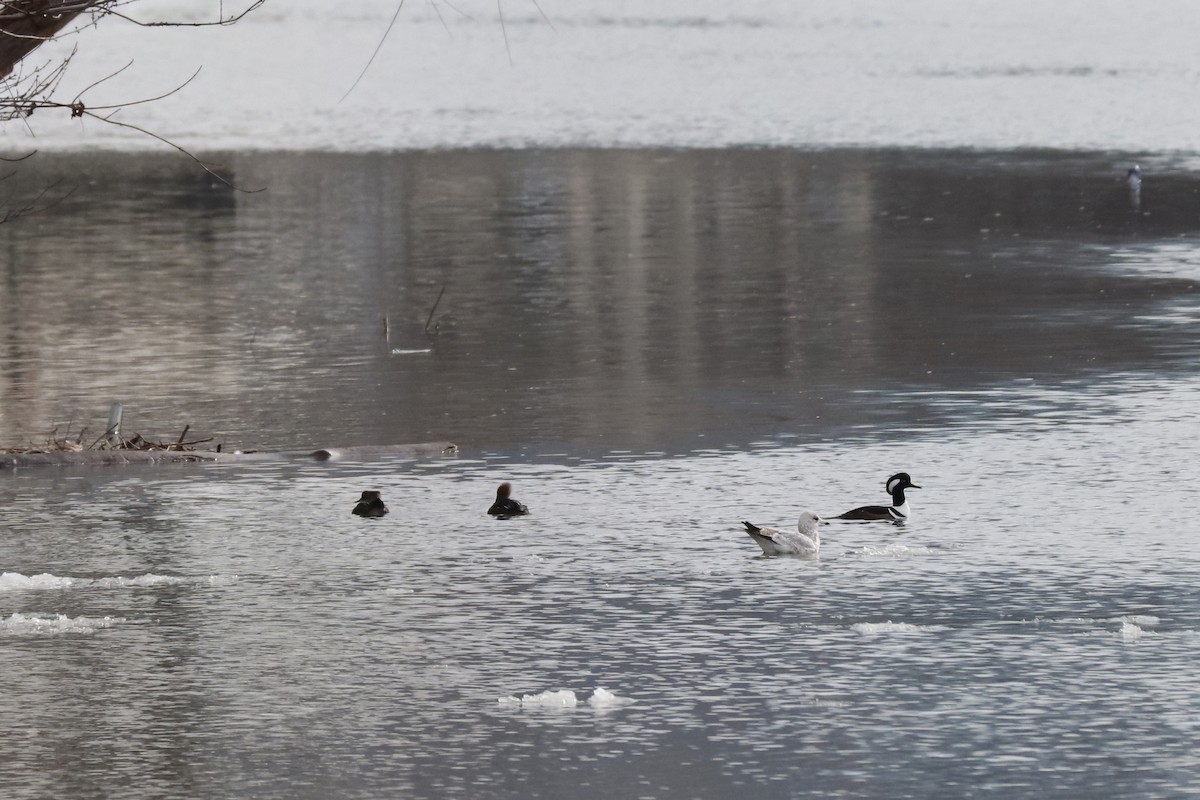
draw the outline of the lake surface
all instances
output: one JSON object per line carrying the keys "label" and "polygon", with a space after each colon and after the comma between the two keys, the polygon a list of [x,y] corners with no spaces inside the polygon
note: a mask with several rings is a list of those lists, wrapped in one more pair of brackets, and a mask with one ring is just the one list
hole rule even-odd
{"label": "lake surface", "polygon": [[[572,151],[232,155],[221,158],[243,194],[200,179],[185,162],[141,156],[53,156],[21,170],[13,192],[74,191],[51,208],[1,228],[2,438],[12,443],[102,424],[110,400],[126,403],[126,430],[171,440],[185,427],[233,447],[275,449],[449,439],[462,446],[459,458],[117,470],[24,470],[0,480],[0,642],[7,677],[0,698],[0,772],[9,797],[658,797],[1178,797],[1196,783],[1200,565],[1190,511],[1198,459],[1196,174],[1148,179],[1136,211],[1123,183],[1124,155],[873,151]],[[739,520],[788,527],[805,506],[827,515],[885,499],[883,479],[901,469],[914,474],[914,519],[905,526],[835,522],[818,560],[761,557]],[[483,514],[502,479],[534,513],[500,522]],[[367,521],[348,513],[362,488],[381,489],[392,515]]]}
{"label": "lake surface", "polygon": [[238,185],[269,190],[248,195],[202,180],[185,160],[136,156],[60,156],[26,168],[13,178],[14,191],[65,193],[60,203],[5,228],[0,301],[5,323],[0,440],[16,442],[103,425],[110,401],[126,403],[126,426],[158,440],[175,439],[183,428],[238,448],[289,449],[450,439],[473,452],[599,455],[615,450],[685,452],[784,436],[820,442],[835,434],[908,438],[909,428],[1007,422],[1049,405],[1086,417],[1125,385],[1192,375],[1196,363],[1198,181],[1187,173],[1148,179],[1139,211],[1131,210],[1120,156],[882,151],[467,151],[400,155],[233,155],[222,158]]}
{"label": "lake surface", "polygon": [[[89,108],[159,95],[202,71],[184,90],[117,115],[198,152],[232,188],[151,137],[47,110],[3,131],[3,151],[39,154],[4,171],[0,231],[0,446],[100,436],[112,401],[125,404],[125,433],[273,451],[450,439],[457,457],[114,469],[32,469],[0,474],[0,781],[6,798],[244,799],[411,798],[1172,798],[1193,795],[1200,776],[1200,573],[1193,493],[1200,477],[1200,184],[1193,2],[1123,8],[1078,1],[1003,4],[685,0],[410,3],[356,86],[398,3],[269,2],[234,28],[145,29],[108,19],[79,33],[64,98],[134,62],[82,95]],[[827,516],[886,499],[887,476],[911,472],[913,517],[905,526],[834,522],[818,559],[763,558],[739,522],[789,527],[805,507]],[[203,22],[211,7],[142,0],[122,10]],[[484,513],[504,480],[533,514],[501,522]],[[349,513],[362,489],[380,489],[392,513],[374,521]],[[1135,161],[1146,177],[1137,198],[1123,181]]]}

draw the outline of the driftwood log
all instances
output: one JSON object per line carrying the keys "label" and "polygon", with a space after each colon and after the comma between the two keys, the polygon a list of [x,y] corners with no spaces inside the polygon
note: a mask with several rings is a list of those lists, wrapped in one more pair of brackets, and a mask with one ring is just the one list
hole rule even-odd
{"label": "driftwood log", "polygon": [[371,460],[389,457],[450,456],[457,454],[458,446],[445,441],[409,444],[319,449],[312,451],[254,452],[220,452],[204,450],[130,450],[119,449],[24,453],[0,453],[0,470],[52,466],[64,467],[77,466],[117,466],[192,463],[210,463],[233,464],[277,460],[293,460],[340,461]]}

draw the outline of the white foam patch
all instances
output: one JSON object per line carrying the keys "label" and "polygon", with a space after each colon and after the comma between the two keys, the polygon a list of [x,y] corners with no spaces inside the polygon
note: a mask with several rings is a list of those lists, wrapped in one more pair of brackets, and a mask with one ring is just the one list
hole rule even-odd
{"label": "white foam patch", "polygon": [[502,705],[518,705],[522,707],[575,707],[578,702],[574,692],[570,690],[560,690],[558,691],[545,691],[537,695],[524,695],[519,698],[515,696],[500,697],[498,701]]}
{"label": "white foam patch", "polygon": [[0,620],[0,634],[28,635],[35,634],[92,633],[98,630],[125,622],[124,618],[106,616],[101,618],[81,617],[69,617],[62,614],[42,616],[31,614],[14,613],[6,619]]}
{"label": "white foam patch", "polygon": [[885,635],[898,634],[907,635],[927,633],[942,629],[942,626],[924,626],[901,622],[886,621],[877,623],[858,623],[851,626],[851,630],[863,635]]}
{"label": "white foam patch", "polygon": [[132,577],[110,577],[91,580],[88,585],[109,588],[148,587],[164,585],[176,585],[186,583],[188,579],[175,576],[168,576],[151,574]]}
{"label": "white foam patch", "polygon": [[1142,628],[1153,627],[1157,626],[1161,621],[1159,617],[1148,615],[1128,615],[1120,617],[1114,618],[1110,621],[1134,625]]}
{"label": "white foam patch", "polygon": [[933,554],[933,550],[925,546],[912,546],[900,544],[892,544],[881,546],[865,546],[856,551],[859,555],[867,557],[901,558],[927,556]]}
{"label": "white foam patch", "polygon": [[[5,572],[0,574],[0,592],[10,591],[58,590],[88,587],[113,588],[143,588],[164,585],[174,585],[194,582],[194,579],[172,576],[151,574],[129,577],[117,576],[92,579],[66,577],[45,573],[28,576],[19,573]],[[214,586],[226,580],[218,576],[210,576],[200,581]]]}
{"label": "white foam patch", "polygon": [[[498,698],[498,704],[508,706],[533,707],[549,707],[566,708],[575,707],[580,703],[573,690],[559,690],[557,691],[545,691],[536,695],[523,695],[519,697],[512,695]],[[586,701],[590,706],[597,708],[612,708],[634,703],[632,699],[619,696],[601,687],[596,687],[592,694]]]}

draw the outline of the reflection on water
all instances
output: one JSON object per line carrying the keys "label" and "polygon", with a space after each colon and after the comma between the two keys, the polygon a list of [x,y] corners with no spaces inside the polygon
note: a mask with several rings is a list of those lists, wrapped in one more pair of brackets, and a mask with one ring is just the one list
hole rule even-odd
{"label": "reflection on water", "polygon": [[897,390],[923,397],[1071,384],[1115,372],[1160,373],[1193,363],[1196,272],[1179,268],[1179,250],[1193,250],[1197,183],[1194,175],[1147,176],[1141,211],[1130,210],[1123,162],[1111,157],[878,152],[702,151],[489,151],[374,155],[238,155],[223,160],[238,185],[268,191],[244,195],[198,179],[190,164],[143,156],[56,156],[19,171],[22,195],[61,179],[74,193],[42,214],[2,227],[0,441],[34,440],[53,426],[96,424],[108,402],[122,399],[136,425],[168,437],[186,425],[240,446],[282,448],[451,438],[472,450],[593,453],[616,449],[681,451],[778,435],[824,437],[832,430],[942,425],[946,404],[895,406]]}

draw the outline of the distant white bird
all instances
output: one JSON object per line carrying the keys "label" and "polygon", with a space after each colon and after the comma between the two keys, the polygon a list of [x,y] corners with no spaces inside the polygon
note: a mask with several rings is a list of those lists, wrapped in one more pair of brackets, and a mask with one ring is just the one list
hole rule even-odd
{"label": "distant white bird", "polygon": [[830,524],[810,510],[803,510],[800,515],[796,532],[784,531],[756,526],[746,521],[742,522],[751,538],[762,548],[764,555],[773,555],[792,554],[810,556],[815,556],[819,553],[820,545],[819,525]]}
{"label": "distant white bird", "polygon": [[1135,164],[1134,166],[1127,171],[1126,178],[1126,183],[1131,190],[1135,190],[1140,189],[1142,180],[1139,166]]}
{"label": "distant white bird", "polygon": [[1131,206],[1134,211],[1140,211],[1141,197],[1141,190],[1142,180],[1139,166],[1135,164],[1132,168],[1128,170],[1126,177],[1126,182],[1129,192],[1130,202]]}

